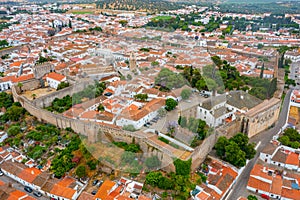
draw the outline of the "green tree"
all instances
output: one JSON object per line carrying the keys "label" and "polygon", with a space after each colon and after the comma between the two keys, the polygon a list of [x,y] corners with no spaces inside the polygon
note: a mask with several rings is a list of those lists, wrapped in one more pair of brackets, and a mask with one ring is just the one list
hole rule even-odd
{"label": "green tree", "polygon": [[224,136],[222,136],[218,138],[217,142],[214,147],[216,150],[217,155],[222,158],[224,158],[226,150],[225,149],[225,148],[229,143],[228,139]]}
{"label": "green tree", "polygon": [[161,107],[158,111],[159,118],[160,117],[165,117],[167,113],[166,109],[162,108]]}
{"label": "green tree", "polygon": [[132,75],[128,74],[127,75],[127,80],[132,80]]}
{"label": "green tree", "polygon": [[77,167],[76,172],[75,172],[78,177],[81,178],[86,176],[86,167],[82,165],[81,165]]}
{"label": "green tree", "polygon": [[165,109],[168,111],[174,110],[178,104],[177,101],[173,100],[175,99],[169,98],[167,99],[166,100]]}
{"label": "green tree", "polygon": [[191,159],[190,159],[186,161],[184,161],[180,159],[176,159],[173,163],[175,167],[176,173],[177,175],[188,176],[190,175],[191,169]]}
{"label": "green tree", "polygon": [[23,83],[19,82],[18,82],[17,86],[19,87],[20,92],[22,92]]}
{"label": "green tree", "polygon": [[190,89],[183,89],[181,93],[181,95],[182,99],[187,100],[185,99],[189,99],[189,98],[192,93]]}
{"label": "green tree", "polygon": [[134,96],[135,101],[136,100],[145,101],[148,99],[148,94],[137,94],[135,95]]}
{"label": "green tree", "polygon": [[58,83],[57,90],[60,90],[64,88],[69,87],[69,83],[67,82],[61,82],[59,85]]}
{"label": "green tree", "polygon": [[161,172],[149,172],[146,176],[146,181],[145,179],[146,184],[148,184],[155,187],[157,186],[163,176]]}
{"label": "green tree", "polygon": [[12,95],[5,92],[0,92],[0,108],[4,108],[3,107],[7,109],[7,108],[11,107],[13,103],[13,99]]}
{"label": "green tree", "polygon": [[129,152],[130,151],[125,151],[121,156],[121,164],[124,165],[132,163],[135,159],[135,153]]}
{"label": "green tree", "polygon": [[119,22],[124,28],[128,23],[128,21],[126,20],[120,20]]}
{"label": "green tree", "polygon": [[161,189],[165,190],[169,190],[174,188],[174,184],[173,180],[169,179],[171,178],[163,177],[163,175],[160,179],[160,181],[159,181],[157,186]]}
{"label": "green tree", "polygon": [[255,145],[256,144],[252,143],[250,144],[245,145],[247,146],[242,147],[242,149],[246,154],[246,159],[250,159],[249,160],[253,158],[254,158],[255,154],[256,154]]}
{"label": "green tree", "polygon": [[234,142],[237,144],[238,144],[239,147],[243,147],[247,145],[249,140],[248,136],[242,133],[237,133],[237,134],[230,138],[229,141],[233,141]]}
{"label": "green tree", "polygon": [[234,165],[238,167],[240,167],[245,166],[246,162],[246,153],[242,151],[236,143],[232,141],[230,141],[228,145],[225,148],[226,154],[226,158],[225,160]]}
{"label": "green tree", "polygon": [[260,78],[263,78],[264,69],[264,65],[263,63],[260,73]]}
{"label": "green tree", "polygon": [[96,170],[97,166],[97,162],[98,161],[94,160],[95,161],[91,160],[87,162],[88,167],[89,165],[90,170]]}
{"label": "green tree", "polygon": [[145,163],[146,167],[150,170],[156,169],[156,168],[160,167],[161,163],[161,162],[158,158],[157,156],[153,156],[146,158]]}
{"label": "green tree", "polygon": [[197,81],[196,86],[196,87],[199,91],[204,90],[208,90],[205,80],[202,78],[201,79]]}
{"label": "green tree", "polygon": [[261,49],[265,46],[261,43],[259,43],[257,47],[259,49]]}
{"label": "green tree", "polygon": [[167,68],[162,68],[157,77],[155,77],[155,84],[162,87],[159,89],[164,89],[168,91],[172,90],[174,88],[180,88],[187,82],[181,74],[177,74],[173,72]]}
{"label": "green tree", "polygon": [[17,121],[24,115],[25,111],[25,109],[21,107],[13,105],[13,106],[10,107],[5,114],[7,115],[8,119],[12,120],[13,121]]}
{"label": "green tree", "polygon": [[125,130],[132,132],[134,132],[138,130],[131,124],[128,125],[124,125],[122,129]]}
{"label": "green tree", "polygon": [[21,130],[20,126],[16,125],[14,125],[10,127],[7,131],[8,136],[15,136],[21,132]]}
{"label": "green tree", "polygon": [[159,62],[157,61],[153,61],[152,63],[151,61],[151,66],[158,66],[159,64]]}
{"label": "green tree", "polygon": [[133,144],[130,144],[126,146],[125,147],[125,151],[136,153],[140,151],[141,151],[140,146],[137,144],[131,143]]}
{"label": "green tree", "polygon": [[100,103],[97,108],[97,111],[100,112],[105,111],[105,107]]}
{"label": "green tree", "polygon": [[185,128],[183,127],[187,127],[187,118],[183,116],[180,116],[180,120],[178,124],[182,127]]}
{"label": "green tree", "polygon": [[214,64],[220,68],[223,63],[223,62],[219,56],[212,56],[211,59],[214,63]]}
{"label": "green tree", "polygon": [[69,28],[72,28],[72,23],[70,19],[69,18],[69,23],[68,24]]}

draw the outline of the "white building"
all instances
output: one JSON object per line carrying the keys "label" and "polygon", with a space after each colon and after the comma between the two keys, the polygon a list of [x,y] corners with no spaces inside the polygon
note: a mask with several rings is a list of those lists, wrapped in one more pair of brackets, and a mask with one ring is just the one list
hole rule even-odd
{"label": "white building", "polygon": [[232,91],[225,95],[221,95],[210,98],[199,104],[197,112],[197,118],[205,121],[211,127],[216,127],[224,123],[226,120],[231,121],[236,119],[235,114],[236,112],[243,113],[247,112],[249,110],[262,102],[262,100],[252,96],[245,92],[241,91]]}
{"label": "white building", "polygon": [[50,73],[45,76],[47,84],[51,87],[55,89],[57,89],[58,85],[61,83],[66,81],[66,76],[53,72]]}
{"label": "white building", "polygon": [[158,115],[158,111],[159,109],[164,107],[165,103],[165,99],[154,99],[142,106],[141,107],[134,104],[132,104],[123,110],[119,116],[118,116],[115,124],[119,126],[132,125],[137,129],[141,128],[145,123],[149,122]]}

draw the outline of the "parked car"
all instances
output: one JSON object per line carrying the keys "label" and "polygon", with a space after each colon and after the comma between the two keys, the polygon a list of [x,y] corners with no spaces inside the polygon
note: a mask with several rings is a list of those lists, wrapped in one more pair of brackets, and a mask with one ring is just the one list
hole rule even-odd
{"label": "parked car", "polygon": [[271,198],[269,196],[265,194],[261,194],[261,196],[264,200],[265,199],[269,200]]}
{"label": "parked car", "polygon": [[42,195],[43,194],[37,191],[34,191],[33,194],[38,197],[41,197]]}
{"label": "parked car", "polygon": [[3,176],[4,174],[0,168],[0,176]]}
{"label": "parked car", "polygon": [[100,181],[98,180],[94,180],[92,184],[93,186],[98,185],[96,184]]}
{"label": "parked car", "polygon": [[31,193],[33,191],[32,188],[31,188],[27,186],[25,186],[24,189],[26,192]]}
{"label": "parked car", "polygon": [[93,195],[94,195],[98,192],[95,190],[94,190],[90,193]]}

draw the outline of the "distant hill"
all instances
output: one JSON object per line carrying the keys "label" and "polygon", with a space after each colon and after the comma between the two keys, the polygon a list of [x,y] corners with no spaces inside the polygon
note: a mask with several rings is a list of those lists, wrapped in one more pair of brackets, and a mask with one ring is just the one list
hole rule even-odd
{"label": "distant hill", "polygon": [[231,3],[267,3],[284,2],[300,2],[300,0],[167,0],[165,1],[176,2],[177,2],[196,3],[207,3],[214,4]]}

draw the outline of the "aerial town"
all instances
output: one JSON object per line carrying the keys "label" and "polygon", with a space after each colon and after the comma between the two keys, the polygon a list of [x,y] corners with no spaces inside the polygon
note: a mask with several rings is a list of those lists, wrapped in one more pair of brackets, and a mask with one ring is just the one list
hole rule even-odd
{"label": "aerial town", "polygon": [[259,3],[255,0],[243,3],[230,0],[225,3],[210,1],[145,0],[57,1],[33,1],[0,1],[0,200],[78,200],[189,200],[260,200],[265,199],[300,200],[300,1],[274,0]]}

